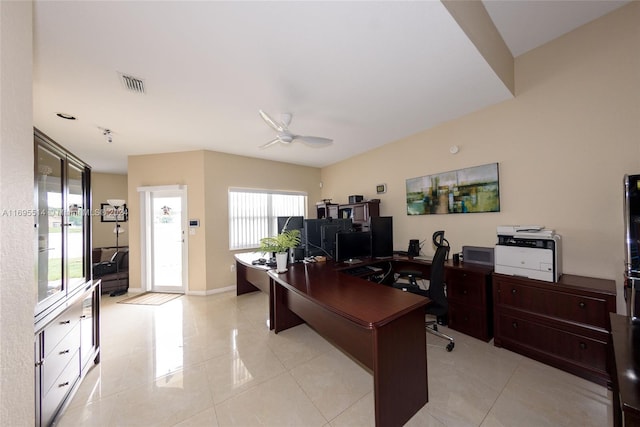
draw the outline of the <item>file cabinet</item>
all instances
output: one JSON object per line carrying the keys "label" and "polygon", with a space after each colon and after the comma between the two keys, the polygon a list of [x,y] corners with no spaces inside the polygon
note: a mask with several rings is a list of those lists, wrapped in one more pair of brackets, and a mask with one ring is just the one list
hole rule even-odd
{"label": "file cabinet", "polygon": [[610,343],[610,327],[609,312],[616,312],[616,298],[615,281],[565,274],[555,283],[510,276],[493,273],[494,324],[494,345],[508,349],[600,384],[607,385],[611,379],[607,364],[607,348]]}
{"label": "file cabinet", "polygon": [[447,289],[447,300],[449,307],[448,320],[450,328],[487,342],[493,337],[493,319],[492,300],[491,267],[476,266],[469,264],[459,264],[447,263],[445,273]]}

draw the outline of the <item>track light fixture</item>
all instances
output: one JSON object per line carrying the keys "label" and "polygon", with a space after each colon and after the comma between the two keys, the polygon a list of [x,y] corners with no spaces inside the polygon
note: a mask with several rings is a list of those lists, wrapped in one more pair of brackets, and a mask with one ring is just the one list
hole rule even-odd
{"label": "track light fixture", "polygon": [[103,132],[104,137],[105,136],[107,143],[112,143],[113,139],[112,138],[112,134],[111,130],[107,129],[106,128]]}

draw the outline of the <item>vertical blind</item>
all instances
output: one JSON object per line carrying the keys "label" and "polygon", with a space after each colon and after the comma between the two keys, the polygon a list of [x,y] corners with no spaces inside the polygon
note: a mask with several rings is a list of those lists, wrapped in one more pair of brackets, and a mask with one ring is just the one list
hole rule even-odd
{"label": "vertical blind", "polygon": [[274,236],[278,233],[277,226],[277,216],[306,216],[307,193],[291,192],[276,192],[265,190],[254,190],[231,188],[229,192],[229,244],[230,250],[246,249],[259,247],[260,239],[269,236]]}

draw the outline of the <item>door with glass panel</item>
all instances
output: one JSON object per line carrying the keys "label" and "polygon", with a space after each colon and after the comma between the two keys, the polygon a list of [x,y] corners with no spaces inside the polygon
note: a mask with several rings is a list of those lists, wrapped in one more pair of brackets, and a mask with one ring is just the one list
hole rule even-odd
{"label": "door with glass panel", "polygon": [[63,184],[64,156],[54,150],[38,145],[36,150],[37,160],[36,178],[37,188],[37,222],[35,227],[37,235],[38,265],[38,303],[44,306],[63,298],[66,293],[63,278],[63,225],[64,220],[62,208],[63,204]]}
{"label": "door with glass panel", "polygon": [[150,290],[157,292],[173,292],[184,293],[186,286],[186,237],[185,233],[186,227],[186,189],[158,189],[149,192],[146,221],[148,225],[146,238],[148,259],[147,268]]}
{"label": "door with glass panel", "polygon": [[35,137],[35,212],[35,229],[37,245],[37,255],[38,301],[35,312],[41,313],[53,304],[61,300],[90,279],[89,241],[90,231],[89,203],[90,171],[88,167],[65,153],[57,146],[48,142],[36,132]]}

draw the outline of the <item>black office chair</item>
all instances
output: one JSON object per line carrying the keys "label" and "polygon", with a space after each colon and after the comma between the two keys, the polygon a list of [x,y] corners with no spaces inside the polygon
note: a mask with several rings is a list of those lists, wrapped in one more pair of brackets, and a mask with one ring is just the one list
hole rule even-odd
{"label": "black office chair", "polygon": [[455,345],[453,337],[446,335],[438,330],[438,325],[447,325],[447,320],[448,304],[445,291],[444,272],[444,266],[449,250],[449,246],[442,245],[437,248],[431,264],[431,271],[429,279],[429,289],[425,290],[419,287],[417,283],[418,279],[423,279],[421,271],[400,271],[398,279],[404,279],[410,283],[400,283],[396,282],[393,287],[409,292],[427,297],[431,300],[425,309],[425,313],[437,316],[435,321],[425,321],[426,331],[449,341],[446,347],[447,352],[452,351]]}

